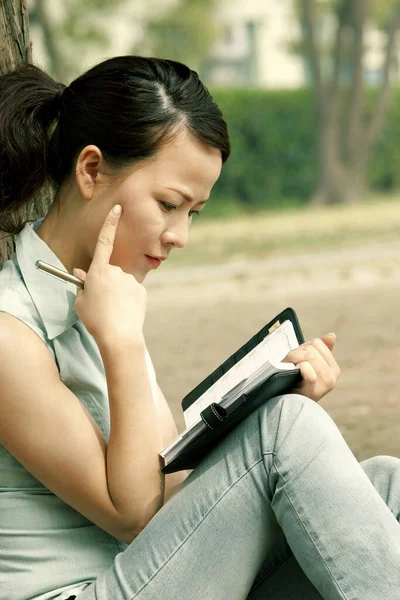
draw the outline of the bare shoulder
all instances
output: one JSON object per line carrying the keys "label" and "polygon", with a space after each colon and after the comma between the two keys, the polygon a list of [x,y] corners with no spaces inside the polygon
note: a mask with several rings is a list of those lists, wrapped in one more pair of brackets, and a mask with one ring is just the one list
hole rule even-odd
{"label": "bare shoulder", "polygon": [[0,372],[12,370],[23,367],[25,369],[33,368],[37,369],[39,365],[46,370],[49,375],[58,376],[58,371],[54,360],[51,353],[42,340],[29,326],[19,319],[8,313],[4,312],[0,312]]}

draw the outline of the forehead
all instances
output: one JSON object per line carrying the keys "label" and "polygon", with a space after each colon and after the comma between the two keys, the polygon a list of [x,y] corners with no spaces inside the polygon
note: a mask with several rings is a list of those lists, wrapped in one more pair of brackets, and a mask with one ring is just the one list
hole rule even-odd
{"label": "forehead", "polygon": [[191,193],[197,196],[208,197],[210,191],[220,174],[222,166],[221,152],[217,149],[206,145],[190,135],[186,133],[177,135],[162,147],[150,160],[145,162],[138,172],[145,178],[150,181],[158,187],[164,186],[168,187],[178,183],[187,187]]}

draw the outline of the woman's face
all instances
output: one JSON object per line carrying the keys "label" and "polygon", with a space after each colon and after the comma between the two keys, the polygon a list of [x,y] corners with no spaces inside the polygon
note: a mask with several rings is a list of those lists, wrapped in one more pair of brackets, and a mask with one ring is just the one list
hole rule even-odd
{"label": "woman's face", "polygon": [[183,248],[187,243],[190,224],[196,213],[202,211],[213,187],[219,176],[222,165],[221,152],[217,149],[207,146],[185,133],[177,136],[168,143],[151,159],[140,164],[128,175],[109,186],[99,186],[95,204],[104,218],[113,205],[118,204],[123,206],[110,263],[121,267],[124,271],[133,274],[138,281],[142,282],[150,271],[161,265],[160,259],[166,259],[174,248]]}

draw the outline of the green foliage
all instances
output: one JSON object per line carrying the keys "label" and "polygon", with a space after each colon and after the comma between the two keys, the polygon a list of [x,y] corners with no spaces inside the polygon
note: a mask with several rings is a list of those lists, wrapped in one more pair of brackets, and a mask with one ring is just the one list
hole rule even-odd
{"label": "green foliage", "polygon": [[396,88],[393,92],[393,97],[386,121],[386,124],[372,154],[368,171],[368,181],[373,189],[388,191],[397,191],[400,187],[400,88]]}
{"label": "green foliage", "polygon": [[146,44],[149,50],[153,55],[183,62],[190,65],[194,70],[199,70],[202,64],[208,57],[209,50],[218,33],[217,20],[213,18],[218,0],[181,0],[172,6],[163,16],[149,20],[146,26]]}
{"label": "green foliage", "polygon": [[47,62],[47,69],[52,76],[62,81],[67,82],[76,77],[82,72],[82,58],[91,53],[103,53],[106,48],[110,46],[110,40],[113,34],[108,25],[109,20],[114,14],[116,10],[125,4],[127,0],[113,0],[113,4],[106,0],[66,0],[54,10],[51,4],[51,0],[33,0],[29,5],[29,13],[31,25],[41,31]]}
{"label": "green foliage", "polygon": [[[218,198],[218,213],[225,214],[227,207],[222,207],[229,198],[228,206],[233,206],[235,212],[240,212],[240,206],[249,210],[289,208],[307,203],[315,189],[317,174],[317,146],[316,142],[317,128],[311,90],[277,91],[255,90],[225,90],[213,90],[213,95],[223,112],[227,122],[232,146],[232,154],[223,169],[222,174],[213,191],[213,197]],[[372,154],[368,171],[368,182],[373,190],[391,191],[400,188],[400,90],[396,90],[382,134]],[[373,104],[376,92],[369,92],[369,102]]]}
{"label": "green foliage", "polygon": [[314,189],[316,169],[314,118],[312,94],[309,90],[283,91],[245,90],[217,90],[213,95],[223,112],[228,125],[232,147],[232,153],[215,188],[214,194],[226,198],[232,198],[253,208],[279,208],[283,202],[292,206],[307,200]]}
{"label": "green foliage", "polygon": [[377,27],[386,31],[387,30],[395,11],[399,4],[398,0],[386,0],[383,2],[380,0],[374,0],[369,4],[370,14],[370,20]]}
{"label": "green foliage", "polygon": [[[84,46],[95,45],[105,46],[108,41],[108,36],[107,31],[103,28],[99,27],[98,19],[99,15],[106,18],[110,11],[110,7],[102,0],[97,3],[92,0],[86,0],[83,9],[81,0],[68,0],[65,6],[65,18],[58,23],[53,25],[55,35],[60,37],[62,41]],[[97,19],[92,17],[97,16]]]}

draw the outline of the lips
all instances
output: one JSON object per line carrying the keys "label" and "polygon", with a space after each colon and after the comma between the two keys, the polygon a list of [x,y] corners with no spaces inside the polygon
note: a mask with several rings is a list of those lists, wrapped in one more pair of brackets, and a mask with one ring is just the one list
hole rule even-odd
{"label": "lips", "polygon": [[[153,257],[149,255],[145,255],[147,259],[148,263],[154,269],[156,269],[161,265],[162,259],[160,258]],[[165,260],[164,257],[163,260]]]}
{"label": "lips", "polygon": [[147,255],[145,255],[149,258],[157,259],[158,260],[163,261],[167,259],[168,257],[157,256]]}

